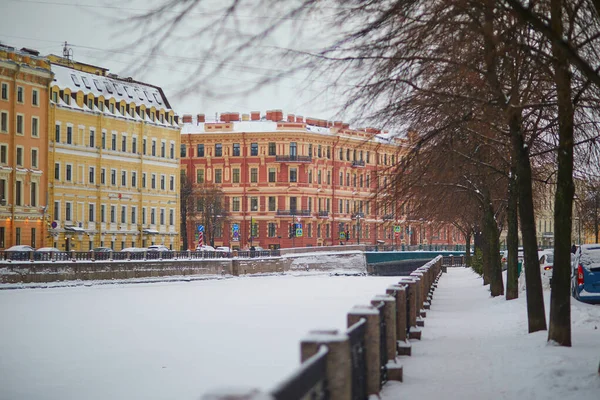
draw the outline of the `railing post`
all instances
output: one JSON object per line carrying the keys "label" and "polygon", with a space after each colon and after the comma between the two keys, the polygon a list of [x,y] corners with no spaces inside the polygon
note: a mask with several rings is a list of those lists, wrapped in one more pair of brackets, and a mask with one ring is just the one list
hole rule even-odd
{"label": "railing post", "polygon": [[326,345],[329,351],[327,358],[327,383],[329,390],[329,396],[330,400],[346,400],[351,398],[352,389],[351,378],[351,363],[352,365],[349,337],[344,333],[334,330],[332,331],[311,331],[308,337],[301,341],[301,362],[303,362],[316,353],[321,345]]}
{"label": "railing post", "polygon": [[95,261],[95,254],[94,250],[90,250],[90,257],[91,261]]}
{"label": "railing post", "polygon": [[424,297],[424,282],[423,273],[419,271],[414,271],[409,275],[417,280],[416,293],[417,320],[417,326],[424,327],[424,322],[422,318],[427,315],[423,309]]}
{"label": "railing post", "polygon": [[388,360],[394,360],[396,356],[396,346],[395,344],[397,335],[396,330],[397,323],[396,322],[396,297],[389,295],[376,295],[370,303],[375,306],[384,301],[384,312],[386,324],[386,355]]}
{"label": "railing post", "polygon": [[407,322],[408,317],[407,312],[407,295],[406,286],[402,285],[393,285],[387,288],[386,292],[396,298],[396,318],[395,316],[396,323],[396,340],[395,344],[398,355],[402,355],[411,356],[411,347],[410,343],[407,339]]}
{"label": "railing post", "polygon": [[356,306],[352,308],[347,317],[348,327],[353,325],[362,319],[366,319],[365,341],[366,353],[366,373],[367,395],[375,395],[379,393],[381,376],[380,363],[380,316],[379,311],[376,307],[370,306]]}
{"label": "railing post", "polygon": [[421,339],[421,330],[417,326],[417,281],[412,277],[402,277],[399,283],[406,286],[407,322],[408,339]]}
{"label": "railing post", "polygon": [[191,259],[191,251],[189,248],[187,251],[187,258],[190,259]]}
{"label": "railing post", "polygon": [[76,261],[75,254],[75,250],[71,250],[71,258],[72,262],[75,262]]}

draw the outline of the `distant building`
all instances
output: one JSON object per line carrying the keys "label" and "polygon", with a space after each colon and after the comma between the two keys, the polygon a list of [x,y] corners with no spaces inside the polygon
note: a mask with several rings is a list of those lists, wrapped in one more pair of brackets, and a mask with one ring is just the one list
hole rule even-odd
{"label": "distant building", "polygon": [[48,106],[49,86],[53,77],[48,60],[38,56],[38,52],[25,48],[18,50],[11,47],[0,45],[0,249],[20,244],[41,247],[44,242],[46,227],[45,220],[47,201],[48,121]]}
{"label": "distant building", "polygon": [[49,58],[55,78],[51,85],[50,110],[49,167],[50,229],[53,245],[62,250],[86,251],[95,247],[110,247],[117,251],[127,247],[144,247],[154,244],[163,244],[172,249],[179,249],[179,163],[180,129],[177,118],[161,88],[108,73],[107,69],[77,62],[50,54]]}
{"label": "distant building", "polygon": [[[379,190],[389,183],[390,168],[397,163],[402,153],[404,142],[376,129],[350,129],[348,124],[289,115],[285,119],[282,110],[272,110],[261,116],[259,111],[248,114],[221,113],[218,121],[208,122],[201,113],[194,118],[190,115],[184,115],[181,142],[181,171],[196,185],[216,185],[223,189],[228,216],[216,232],[215,244],[243,248],[253,245],[265,248],[337,245],[341,243],[390,244],[462,244],[462,237],[452,228],[444,228],[434,234],[426,222],[407,220],[403,207],[386,198]],[[194,248],[201,219],[191,219],[187,225],[188,247]]]}

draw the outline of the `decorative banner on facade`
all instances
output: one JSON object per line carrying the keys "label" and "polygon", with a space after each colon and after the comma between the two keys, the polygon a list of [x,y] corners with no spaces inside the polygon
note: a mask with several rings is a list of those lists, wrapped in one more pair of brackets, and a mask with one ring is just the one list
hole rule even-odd
{"label": "decorative banner on facade", "polygon": [[239,224],[232,224],[232,241],[238,242],[240,233],[239,232]]}

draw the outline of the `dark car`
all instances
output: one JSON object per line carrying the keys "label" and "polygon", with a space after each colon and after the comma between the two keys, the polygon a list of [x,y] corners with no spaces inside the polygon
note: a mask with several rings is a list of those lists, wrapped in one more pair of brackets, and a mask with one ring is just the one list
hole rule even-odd
{"label": "dark car", "polygon": [[587,303],[600,304],[600,244],[590,244],[586,245],[582,245],[577,249],[573,265],[572,278],[572,294],[576,299]]}

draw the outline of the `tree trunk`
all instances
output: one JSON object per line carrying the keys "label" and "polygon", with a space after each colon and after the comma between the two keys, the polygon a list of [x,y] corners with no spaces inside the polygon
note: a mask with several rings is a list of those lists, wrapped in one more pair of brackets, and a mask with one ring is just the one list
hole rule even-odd
{"label": "tree trunk", "polygon": [[547,329],[539,261],[537,257],[537,247],[532,188],[532,177],[529,150],[525,145],[521,130],[521,118],[520,111],[515,108],[509,108],[509,125],[513,155],[516,161],[517,175],[518,207],[524,251],[524,264],[527,294],[528,327],[529,333]]}
{"label": "tree trunk", "polygon": [[511,174],[509,182],[508,204],[507,211],[507,254],[507,279],[506,300],[510,300],[518,298],[518,209],[517,211],[518,203],[516,181],[514,166],[511,166]]}
{"label": "tree trunk", "polygon": [[482,244],[481,248],[483,255],[482,277],[484,286],[490,284],[491,279],[491,266],[490,243],[491,239],[488,230],[485,211],[484,212],[482,224],[483,228],[482,235]]}
{"label": "tree trunk", "polygon": [[491,296],[496,297],[504,294],[504,288],[502,280],[502,274],[499,251],[499,236],[497,223],[494,214],[494,210],[488,202],[484,212],[485,224],[485,229],[487,244],[486,249],[488,254],[487,259],[489,264],[488,268]]}
{"label": "tree trunk", "polygon": [[[183,249],[181,250],[187,250],[188,248],[187,226],[187,208],[183,200],[182,199],[182,203],[180,207],[180,228],[183,245]],[[184,200],[187,201],[187,199]]]}
{"label": "tree trunk", "polygon": [[471,251],[470,253],[471,238],[472,232],[470,231],[466,233],[465,237],[466,241],[465,256],[465,265],[470,267],[471,263]]}
{"label": "tree trunk", "polygon": [[[574,114],[571,96],[571,79],[566,54],[553,42],[553,53],[555,61],[555,73],[554,78],[557,90],[559,133],[559,143],[557,155],[557,180],[554,217],[555,225],[555,234],[554,257],[550,311],[550,323],[548,335],[548,341],[554,341],[563,346],[571,346],[570,289],[570,256],[572,219],[572,206],[574,191],[573,176],[573,122]],[[562,36],[562,0],[551,0],[551,26],[556,33]]]}

